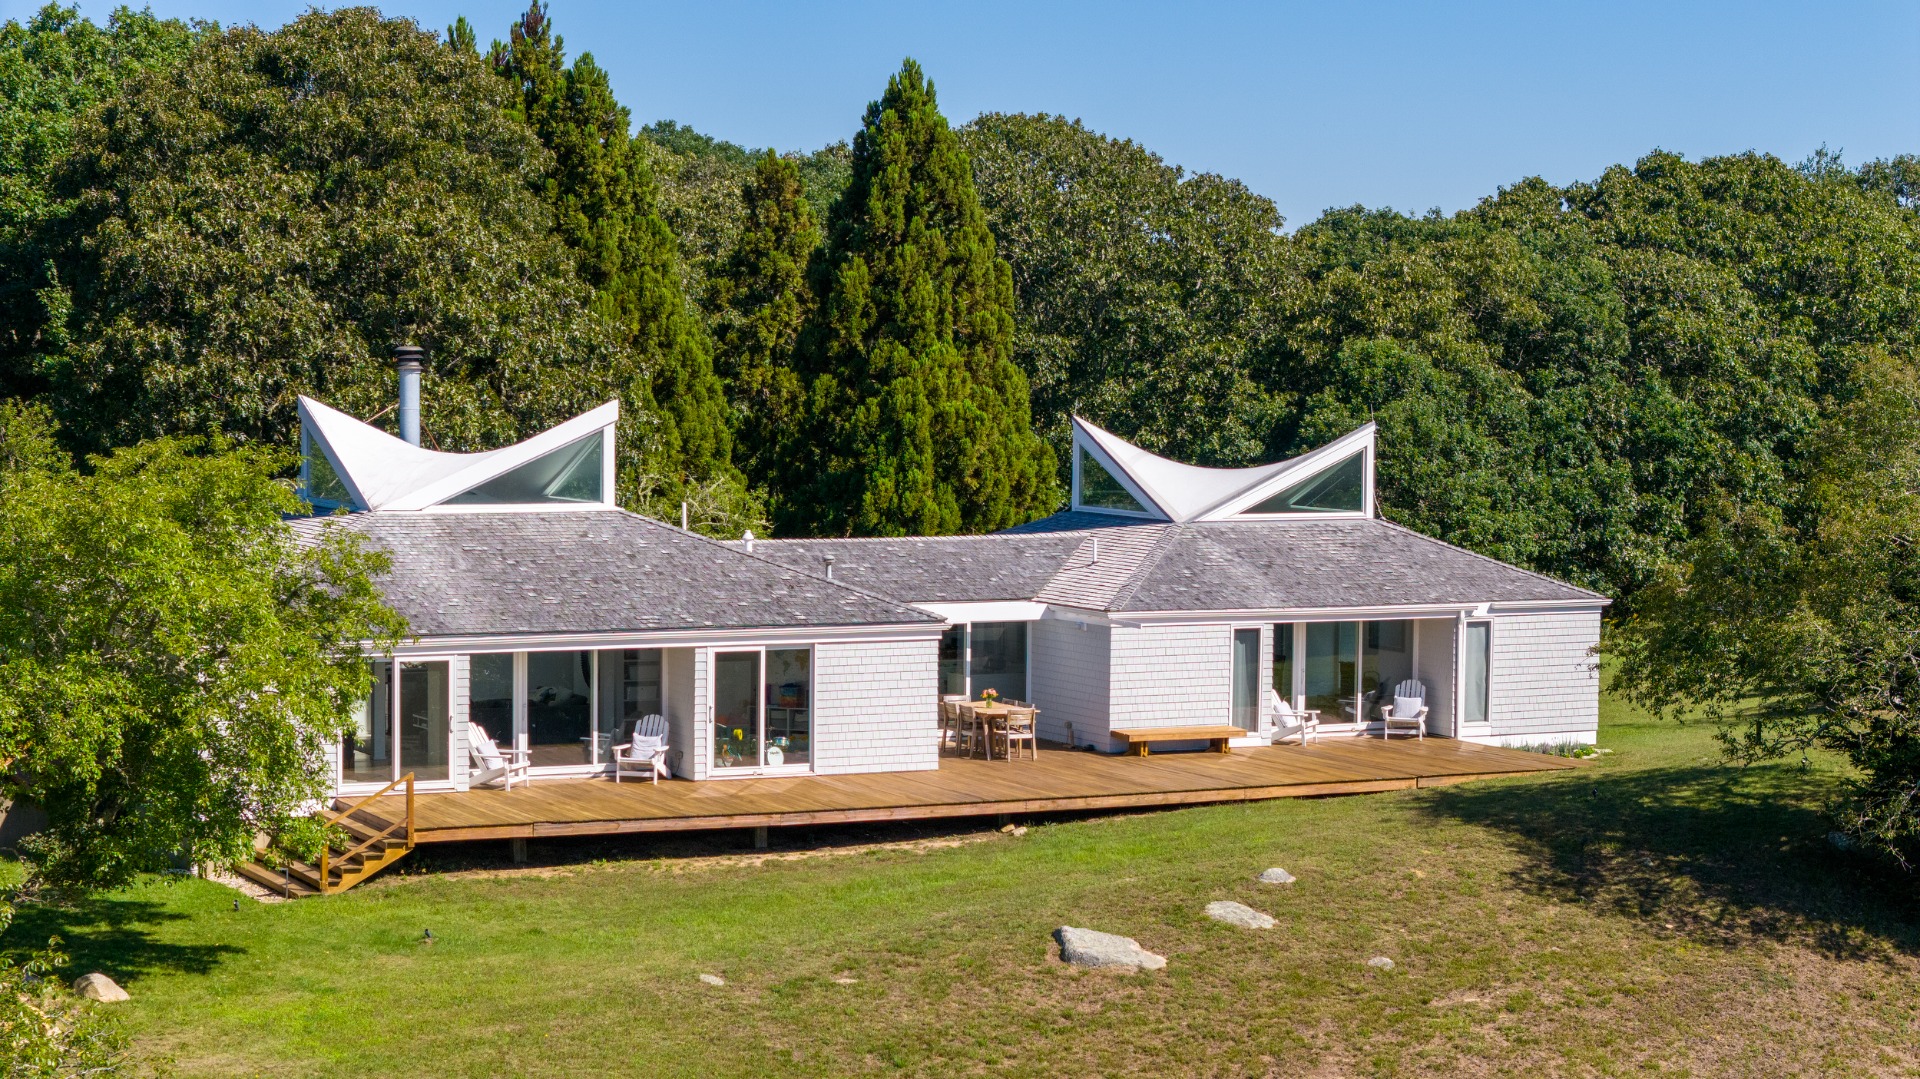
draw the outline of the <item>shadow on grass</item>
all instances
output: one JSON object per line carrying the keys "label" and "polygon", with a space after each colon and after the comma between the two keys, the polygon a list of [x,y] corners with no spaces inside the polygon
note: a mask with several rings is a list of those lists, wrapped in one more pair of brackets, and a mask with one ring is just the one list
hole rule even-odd
{"label": "shadow on grass", "polygon": [[1710,945],[1734,947],[1760,939],[1808,945],[1837,958],[1870,958],[1896,952],[1920,955],[1920,911],[1912,879],[1831,848],[1824,837],[1830,825],[1818,807],[1834,793],[1833,780],[1784,763],[1742,769],[1731,766],[1679,766],[1641,770],[1586,770],[1540,782],[1436,788],[1422,812],[1502,831],[1526,857],[1516,882],[1532,894],[1576,902]]}
{"label": "shadow on grass", "polygon": [[1830,847],[1823,839],[1830,826],[1819,807],[1833,792],[1833,779],[1786,764],[1739,769],[1729,765],[1692,765],[1636,770],[1594,768],[1540,782],[1442,788],[1421,803],[1423,812],[1503,832],[1526,858],[1516,883],[1530,892],[1643,922],[1701,943],[1732,947],[1764,939],[1810,946],[1836,958],[1866,958],[1894,953],[1920,954],[1920,908],[1911,879]]}
{"label": "shadow on grass", "polygon": [[190,916],[165,909],[160,903],[134,899],[102,897],[61,904],[31,902],[18,905],[13,925],[0,940],[0,951],[16,961],[44,947],[50,937],[59,936],[62,950],[71,956],[67,976],[101,970],[123,985],[151,973],[171,972],[209,974],[224,958],[243,953],[245,949],[234,945],[170,943],[157,938],[154,928],[164,923],[188,920]]}

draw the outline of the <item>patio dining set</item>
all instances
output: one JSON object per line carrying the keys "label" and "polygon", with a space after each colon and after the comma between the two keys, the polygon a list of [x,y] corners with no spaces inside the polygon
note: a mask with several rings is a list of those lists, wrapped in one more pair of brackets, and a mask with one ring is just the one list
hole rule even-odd
{"label": "patio dining set", "polygon": [[970,757],[979,754],[990,760],[994,759],[997,747],[1002,760],[1015,760],[1017,747],[1024,742],[1031,759],[1038,759],[1036,729],[1038,709],[1027,703],[1007,699],[972,701],[960,694],[942,697],[940,704],[941,744],[943,748],[952,745],[955,750]]}

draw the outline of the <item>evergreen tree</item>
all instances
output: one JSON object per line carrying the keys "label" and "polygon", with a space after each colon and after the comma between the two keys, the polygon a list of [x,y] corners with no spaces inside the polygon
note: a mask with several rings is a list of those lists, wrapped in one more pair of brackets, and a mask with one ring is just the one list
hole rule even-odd
{"label": "evergreen tree", "polygon": [[935,91],[910,59],[868,111],[854,143],[851,182],[830,215],[829,237],[813,281],[819,307],[802,337],[798,368],[808,384],[808,420],[782,456],[789,473],[775,517],[780,529],[831,534],[897,535],[987,531],[1023,522],[1055,508],[1059,499],[1053,455],[1031,427],[1027,381],[1011,359],[1013,293],[1009,268],[996,251],[974,188],[967,157],[937,106]]}
{"label": "evergreen tree", "polygon": [[797,165],[768,150],[742,188],[744,226],[731,256],[712,282],[710,296],[717,323],[717,366],[729,386],[734,404],[738,452],[753,483],[766,485],[774,472],[777,435],[795,420],[803,390],[790,364],[793,349],[812,305],[805,274],[810,256],[819,243],[819,232]]}
{"label": "evergreen tree", "polygon": [[711,530],[734,532],[759,520],[733,464],[724,388],[713,372],[710,341],[681,289],[674,236],[656,210],[653,178],[630,132],[630,113],[614,99],[606,73],[585,53],[568,67],[562,38],[555,35],[543,1],[535,0],[504,43],[495,42],[490,52],[495,69],[518,89],[520,116],[554,157],[540,192],[553,211],[556,231],[575,255],[580,276],[594,289],[593,309],[611,322],[651,376],[650,390],[661,420],[646,436],[639,470],[621,479],[623,490],[638,484],[651,511],[672,519],[682,499],[696,503],[698,514]]}

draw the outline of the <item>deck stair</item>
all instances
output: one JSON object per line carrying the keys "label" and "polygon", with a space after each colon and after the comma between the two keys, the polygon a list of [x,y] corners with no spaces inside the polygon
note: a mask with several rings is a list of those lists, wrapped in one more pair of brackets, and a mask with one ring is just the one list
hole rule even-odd
{"label": "deck stair", "polygon": [[[237,864],[235,869],[246,878],[289,899],[335,894],[348,890],[404,857],[415,847],[414,775],[410,773],[374,794],[351,803],[336,799],[332,811],[314,814],[329,827],[333,841],[321,852],[317,866],[281,852],[277,869],[256,860]],[[405,789],[405,812],[398,820],[365,822],[353,816],[374,800],[403,785]]]}

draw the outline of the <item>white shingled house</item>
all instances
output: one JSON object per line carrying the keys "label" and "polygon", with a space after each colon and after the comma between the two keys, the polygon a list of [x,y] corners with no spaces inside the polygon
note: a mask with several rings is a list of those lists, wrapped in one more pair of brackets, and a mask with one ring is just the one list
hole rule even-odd
{"label": "white shingled house", "polygon": [[988,689],[1038,706],[1040,738],[1112,752],[1123,744],[1112,732],[1206,726],[1235,728],[1234,746],[1272,743],[1279,711],[1317,711],[1323,736],[1377,734],[1398,690],[1415,681],[1425,701],[1424,735],[1491,743],[1592,742],[1597,726],[1596,646],[1606,597],[1445,544],[1379,518],[1374,501],[1374,427],[1370,424],[1308,454],[1252,469],[1207,469],[1163,459],[1076,419],[1071,507],[1042,520],[994,535],[917,538],[716,541],[616,507],[612,402],[514,446],[477,454],[436,453],[418,445],[417,383],[408,395],[403,368],[401,439],[307,398],[301,399],[303,488],[317,515],[293,523],[299,536],[344,527],[392,555],[383,592],[416,634],[394,657],[375,660],[376,688],[337,753],[338,794],[372,791],[409,772],[424,791],[468,788],[481,735],[526,758],[531,776],[598,776],[643,716],[666,717],[673,775],[688,780],[936,769],[940,764],[939,699]]}

